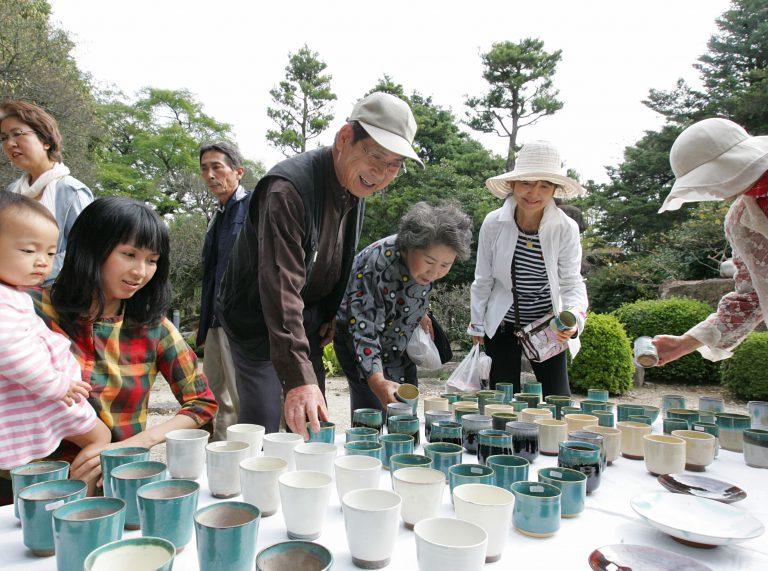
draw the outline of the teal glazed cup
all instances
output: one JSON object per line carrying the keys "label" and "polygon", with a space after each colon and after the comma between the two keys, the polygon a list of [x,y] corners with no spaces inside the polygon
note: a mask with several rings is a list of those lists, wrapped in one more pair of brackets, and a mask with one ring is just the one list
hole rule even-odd
{"label": "teal glazed cup", "polygon": [[478,410],[480,414],[484,414],[485,405],[486,405],[488,401],[497,399],[499,395],[496,390],[481,390],[476,393],[478,405]]}
{"label": "teal glazed cup", "polygon": [[14,514],[17,519],[20,517],[18,508],[17,497],[19,492],[26,487],[36,483],[55,480],[63,480],[67,479],[69,472],[69,463],[65,461],[43,461],[39,462],[34,462],[24,465],[16,467],[10,470],[14,508]]}
{"label": "teal glazed cup", "polygon": [[453,489],[457,486],[467,484],[480,484],[493,485],[494,475],[494,471],[491,467],[479,464],[460,464],[449,467],[449,486],[452,500]]}
{"label": "teal glazed cup", "polygon": [[756,429],[745,429],[743,432],[743,448],[745,463],[749,466],[757,468],[768,468],[768,430]]}
{"label": "teal glazed cup", "polygon": [[552,418],[554,418],[556,413],[556,405],[547,403],[539,403],[536,408],[539,409],[549,410],[552,414]]}
{"label": "teal glazed cup", "polygon": [[607,402],[609,398],[609,391],[604,389],[590,388],[588,391],[588,400],[592,401],[596,401]]}
{"label": "teal glazed cup", "polygon": [[180,553],[190,541],[193,534],[193,520],[197,507],[200,486],[193,480],[163,480],[146,484],[139,488],[137,492],[138,508],[143,536],[157,537],[170,541],[175,547],[175,553]]}
{"label": "teal glazed cup", "polygon": [[699,399],[698,408],[700,412],[705,411],[713,413],[721,413],[725,412],[725,408],[724,399],[719,397],[701,396]]}
{"label": "teal glazed cup", "polygon": [[30,485],[21,490],[18,495],[18,501],[24,544],[34,555],[42,557],[54,555],[54,543],[52,523],[52,511],[60,506],[86,497],[87,487],[84,481],[78,480],[53,480]]}
{"label": "teal glazed cup", "polygon": [[527,408],[529,408],[528,403],[527,401],[522,401],[524,400],[519,401],[515,399],[514,399],[508,403],[511,407],[512,406],[515,413],[518,413]]}
{"label": "teal glazed cup", "polygon": [[425,416],[424,429],[425,439],[427,442],[431,442],[431,432],[433,424],[438,421],[453,421],[454,415],[450,411],[436,410],[425,411],[424,418]]}
{"label": "teal glazed cup", "polygon": [[578,516],[585,509],[586,495],[586,485],[587,479],[586,475],[579,471],[566,468],[541,468],[538,472],[538,481],[555,486],[561,491],[561,517],[566,518],[570,518]]}
{"label": "teal glazed cup", "polygon": [[512,483],[511,490],[515,497],[515,502],[513,512],[513,524],[516,530],[525,535],[537,538],[548,537],[555,534],[560,527],[561,511],[561,493],[560,489],[550,484],[526,481]]}
{"label": "teal glazed cup", "polygon": [[383,448],[381,460],[385,469],[389,469],[390,459],[393,455],[402,454],[412,454],[414,450],[414,440],[412,436],[405,434],[388,434],[380,437],[380,443],[383,444]]}
{"label": "teal glazed cup", "polygon": [[103,485],[103,492],[105,497],[113,496],[111,481],[111,473],[113,469],[121,465],[134,462],[149,460],[150,452],[148,448],[138,447],[126,447],[107,450],[101,452],[100,459],[102,471]]}
{"label": "teal glazed cup", "polygon": [[119,498],[107,497],[93,497],[74,501],[58,508],[53,513],[53,530],[56,558],[57,571],[82,571],[86,557],[97,548],[122,538],[125,516],[125,502]]}
{"label": "teal glazed cup", "polygon": [[377,441],[376,442],[370,441],[353,441],[345,443],[345,451],[346,455],[363,455],[372,457],[381,460],[383,453],[383,444]]}
{"label": "teal glazed cup", "polygon": [[534,381],[529,381],[521,383],[522,393],[532,394],[536,394],[540,397],[540,401],[543,400],[543,388],[541,383]]}
{"label": "teal glazed cup", "polygon": [[478,432],[477,458],[479,464],[485,464],[488,457],[496,455],[511,455],[513,451],[513,444],[512,435],[503,430],[489,429],[485,429]]}
{"label": "teal glazed cup", "polygon": [[172,571],[175,555],[174,545],[167,540],[157,537],[137,537],[117,541],[104,545],[90,553],[85,560],[84,571],[92,571],[109,568],[113,571],[146,570],[159,571]]}
{"label": "teal glazed cup", "polygon": [[321,421],[320,424],[320,431],[316,433],[311,430],[311,423],[307,422],[306,424],[309,435],[309,442],[321,442],[333,444],[335,439],[335,424],[331,422]]}
{"label": "teal glazed cup", "polygon": [[629,416],[645,416],[645,410],[642,406],[629,404],[617,404],[617,420],[620,422],[629,420]]}
{"label": "teal glazed cup", "polygon": [[699,412],[697,410],[683,409],[667,409],[667,418],[674,418],[686,420],[688,424],[688,430],[692,427],[693,422],[696,422],[700,420],[699,416]]}
{"label": "teal glazed cup", "polygon": [[665,418],[663,421],[663,432],[667,435],[671,435],[673,430],[689,430],[689,425],[687,420],[678,418]]}
{"label": "teal glazed cup", "polygon": [[535,393],[521,392],[514,395],[516,400],[520,402],[524,402],[528,404],[527,408],[536,408],[536,407],[542,399],[540,393]]}
{"label": "teal glazed cup", "polygon": [[670,409],[686,409],[686,401],[685,397],[681,395],[668,394],[662,396],[662,413],[664,418],[667,418],[667,414]]}
{"label": "teal glazed cup", "polygon": [[462,394],[459,400],[461,401],[478,403],[479,402],[479,398],[476,394],[472,393],[474,394]]}
{"label": "teal glazed cup", "polygon": [[727,450],[737,452],[743,452],[743,433],[745,429],[749,429],[751,424],[751,418],[747,415],[728,413],[718,413],[716,416],[716,423],[719,428],[720,434],[719,438],[721,447]]}
{"label": "teal glazed cup", "polygon": [[581,413],[581,409],[579,407],[571,406],[565,406],[561,407],[561,418],[559,419],[564,419],[564,417],[568,414],[577,414]]}
{"label": "teal glazed cup", "polygon": [[604,472],[607,466],[607,453],[605,445],[605,440],[602,434],[585,430],[578,431],[573,431],[568,433],[568,441],[585,442],[594,444],[600,447],[600,453],[601,467]]}
{"label": "teal glazed cup", "polygon": [[594,414],[594,411],[605,411],[609,410],[609,405],[607,401],[589,400],[581,400],[580,403],[581,411],[585,414]]}
{"label": "teal glazed cup", "polygon": [[415,416],[417,414],[418,404],[420,393],[418,387],[412,384],[402,382],[394,395],[399,402],[407,404],[411,406],[411,414]]}
{"label": "teal glazed cup", "polygon": [[511,491],[511,485],[516,482],[528,480],[530,463],[528,460],[522,457],[511,455],[497,455],[488,457],[486,462],[489,467],[493,468],[494,472],[493,485]]}
{"label": "teal glazed cup", "polygon": [[463,447],[459,445],[445,442],[439,443],[431,443],[424,446],[424,455],[432,460],[432,468],[440,470],[445,476],[447,482],[449,478],[449,471],[450,467],[461,463],[463,455]]}
{"label": "teal glazed cup", "polygon": [[379,436],[380,434],[378,430],[374,428],[364,427],[353,427],[346,430],[345,435],[346,441],[347,443],[355,441],[365,441],[378,442]]}
{"label": "teal glazed cup", "polygon": [[558,467],[574,469],[584,473],[587,477],[587,494],[591,493],[599,487],[601,480],[602,470],[601,451],[600,446],[592,443],[579,441],[567,441],[559,443]]}
{"label": "teal glazed cup", "polygon": [[415,467],[432,468],[432,459],[426,456],[417,454],[397,454],[390,457],[390,474],[394,473],[398,469],[410,467]]}
{"label": "teal glazed cup", "polygon": [[383,427],[383,415],[382,410],[370,408],[362,408],[353,411],[352,420],[352,427],[361,427],[374,428],[381,434]]}
{"label": "teal glazed cup", "polygon": [[441,398],[445,398],[449,403],[449,405],[454,403],[460,400],[461,398],[461,394],[457,393],[444,393],[439,395]]}
{"label": "teal glazed cup", "polygon": [[416,446],[420,443],[420,423],[417,416],[409,415],[395,415],[387,419],[387,428],[389,434],[404,434],[412,437]]}
{"label": "teal glazed cup", "polygon": [[137,499],[137,492],[140,487],[148,483],[167,479],[166,466],[163,462],[151,461],[143,461],[121,465],[112,470],[112,489],[114,496],[126,501],[125,528],[129,530],[135,530],[140,529],[140,520]]}
{"label": "teal glazed cup", "polygon": [[258,508],[248,503],[242,502],[224,501],[201,508],[194,514],[194,522],[200,571],[251,571],[254,566],[257,538],[261,514]]}
{"label": "teal glazed cup", "polygon": [[590,413],[598,418],[598,425],[606,427],[615,427],[615,419],[614,415],[612,411],[598,410]]}
{"label": "teal glazed cup", "polygon": [[630,415],[626,421],[643,423],[648,425],[652,425],[652,418],[648,416],[644,415]]}
{"label": "teal glazed cup", "polygon": [[504,404],[508,404],[514,399],[514,395],[515,391],[513,383],[496,383],[495,388],[496,391],[501,392],[502,398]]}
{"label": "teal glazed cup", "polygon": [[748,401],[748,413],[751,419],[751,428],[756,429],[768,429],[768,402],[764,401]]}
{"label": "teal glazed cup", "polygon": [[478,414],[478,408],[470,408],[468,407],[466,408],[458,406],[454,408],[454,421],[461,424],[463,416],[470,414]]}
{"label": "teal glazed cup", "polygon": [[659,417],[660,411],[659,407],[654,406],[650,405],[641,405],[644,410],[643,415],[651,418],[651,424],[653,424],[657,419]]}
{"label": "teal glazed cup", "polygon": [[300,540],[292,540],[275,544],[260,551],[256,558],[256,571],[295,570],[300,571],[296,562],[305,561],[312,563],[305,568],[312,571],[329,571],[333,566],[333,557],[330,551],[322,545],[310,541]]}
{"label": "teal glazed cup", "polygon": [[441,420],[433,423],[430,437],[430,441],[434,443],[442,442],[446,442],[459,445],[462,445],[462,426],[458,423],[447,420]]}
{"label": "teal glazed cup", "polygon": [[506,424],[509,422],[513,422],[518,421],[518,415],[513,413],[508,413],[502,412],[492,414],[492,428],[496,430],[506,430]]}

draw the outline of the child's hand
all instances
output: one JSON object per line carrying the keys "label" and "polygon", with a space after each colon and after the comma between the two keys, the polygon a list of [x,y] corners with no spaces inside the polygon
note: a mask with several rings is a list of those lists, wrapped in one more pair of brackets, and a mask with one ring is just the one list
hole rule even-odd
{"label": "child's hand", "polygon": [[79,402],[84,398],[88,397],[91,389],[91,385],[80,379],[76,379],[71,382],[69,389],[66,394],[61,400],[68,406],[72,406],[75,402]]}

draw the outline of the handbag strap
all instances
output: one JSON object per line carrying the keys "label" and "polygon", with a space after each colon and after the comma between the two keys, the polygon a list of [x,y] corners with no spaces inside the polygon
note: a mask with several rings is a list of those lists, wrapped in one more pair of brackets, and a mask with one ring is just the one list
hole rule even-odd
{"label": "handbag strap", "polygon": [[515,329],[516,333],[521,331],[522,329],[520,322],[519,313],[519,307],[517,291],[516,282],[516,257],[513,253],[512,268],[512,289],[514,310],[515,322]]}

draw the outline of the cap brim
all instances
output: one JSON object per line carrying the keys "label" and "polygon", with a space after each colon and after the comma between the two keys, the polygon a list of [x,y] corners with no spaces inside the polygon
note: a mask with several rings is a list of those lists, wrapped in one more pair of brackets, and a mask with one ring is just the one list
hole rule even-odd
{"label": "cap brim", "polygon": [[405,138],[380,128],[361,121],[359,123],[365,130],[376,142],[387,150],[391,152],[416,161],[424,169],[424,164],[412,147]]}
{"label": "cap brim", "polygon": [[511,191],[509,183],[516,181],[528,181],[545,180],[551,182],[560,188],[555,192],[555,197],[560,198],[573,198],[585,195],[587,191],[576,181],[568,177],[554,173],[546,172],[528,172],[524,174],[516,174],[512,171],[507,173],[486,179],[486,185],[490,192],[499,198],[503,199],[507,197]]}

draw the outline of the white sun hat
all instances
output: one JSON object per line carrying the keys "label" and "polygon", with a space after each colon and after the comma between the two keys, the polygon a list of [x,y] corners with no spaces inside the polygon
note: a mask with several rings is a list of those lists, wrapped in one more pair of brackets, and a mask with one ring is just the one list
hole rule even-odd
{"label": "white sun hat", "polygon": [[745,129],[732,121],[720,118],[712,118],[700,121],[686,128],[673,143],[670,153],[670,162],[676,181],[659,211],[676,210],[688,202],[729,199],[746,191],[768,170],[768,136],[750,136]]}
{"label": "white sun hat", "polygon": [[555,197],[562,198],[571,198],[583,195],[586,191],[577,181],[567,176],[558,151],[549,141],[533,141],[523,145],[517,157],[514,170],[503,174],[492,177],[486,180],[486,185],[492,194],[504,200],[511,191],[510,181],[532,181],[543,180],[551,182],[559,187],[555,192]]}

